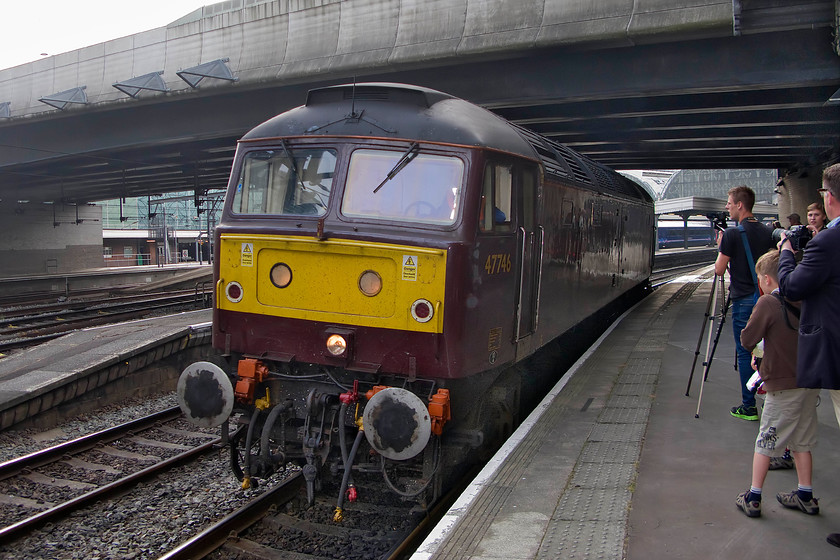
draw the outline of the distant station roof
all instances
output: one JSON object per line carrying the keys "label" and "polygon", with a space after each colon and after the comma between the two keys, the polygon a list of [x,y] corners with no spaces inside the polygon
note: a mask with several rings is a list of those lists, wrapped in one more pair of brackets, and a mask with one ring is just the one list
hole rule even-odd
{"label": "distant station roof", "polygon": [[[656,201],[655,206],[655,214],[660,215],[671,214],[680,216],[686,219],[692,216],[700,215],[704,216],[711,213],[725,212],[726,200],[722,200],[713,198],[697,197],[685,197],[681,198],[669,199]],[[753,214],[759,219],[778,218],[778,207],[774,205],[765,203],[756,203],[753,209]]]}

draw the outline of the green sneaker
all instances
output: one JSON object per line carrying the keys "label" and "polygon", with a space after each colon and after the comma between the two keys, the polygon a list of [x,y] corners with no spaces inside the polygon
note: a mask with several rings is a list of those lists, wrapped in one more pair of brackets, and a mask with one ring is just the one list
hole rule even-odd
{"label": "green sneaker", "polygon": [[756,421],[759,419],[756,407],[746,407],[742,405],[741,406],[733,407],[730,412],[732,416],[738,418],[750,421]]}

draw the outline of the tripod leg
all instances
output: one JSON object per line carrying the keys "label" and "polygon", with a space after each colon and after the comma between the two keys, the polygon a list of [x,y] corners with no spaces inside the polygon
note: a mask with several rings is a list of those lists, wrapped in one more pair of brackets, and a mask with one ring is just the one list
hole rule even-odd
{"label": "tripod leg", "polygon": [[[706,349],[706,356],[703,363],[704,369],[704,374],[701,383],[700,394],[699,392],[697,407],[695,415],[695,418],[699,418],[699,412],[702,396],[704,384],[706,380],[711,361],[711,353],[710,351],[711,347],[713,330],[710,328],[708,333]],[[720,326],[716,331],[719,336],[720,331]],[[715,317],[712,317],[711,321],[714,322]],[[716,304],[717,294],[715,300],[715,306]]]}
{"label": "tripod leg", "polygon": [[710,320],[710,316],[713,317],[710,313],[714,313],[714,308],[716,297],[717,275],[716,275],[708,298],[702,326],[695,350],[694,357],[686,390],[685,396],[689,396],[690,389],[693,379],[693,377],[703,338],[707,325]]}
{"label": "tripod leg", "polygon": [[710,365],[714,355],[725,321],[727,312],[731,304],[731,296],[727,295],[722,312],[716,335],[712,347],[710,355],[707,353],[708,358],[707,359],[708,364],[704,372],[704,378],[707,378]]}
{"label": "tripod leg", "polygon": [[704,365],[704,374],[701,383],[700,393],[698,397],[697,410],[696,408],[695,418],[699,418],[700,403],[701,403],[704,384],[707,379],[710,368],[723,326],[725,323],[726,313],[730,306],[731,301],[731,297],[727,295],[723,308],[720,321],[717,330],[712,348],[710,353],[707,349],[707,356]]}
{"label": "tripod leg", "polygon": [[701,384],[698,398],[696,410],[695,414],[695,418],[699,418],[699,414],[705,381],[705,376],[701,380]]}

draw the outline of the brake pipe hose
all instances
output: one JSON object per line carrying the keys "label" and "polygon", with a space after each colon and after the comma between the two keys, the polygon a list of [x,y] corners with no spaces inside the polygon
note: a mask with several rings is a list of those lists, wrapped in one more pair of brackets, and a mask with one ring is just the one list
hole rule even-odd
{"label": "brake pipe hose", "polygon": [[352,465],[361,441],[364,437],[364,431],[363,426],[360,421],[359,429],[349,455],[348,460],[345,464],[345,468],[341,486],[338,497],[337,504],[334,516],[334,522],[338,523],[343,520],[342,508],[345,494],[348,484],[352,468]]}

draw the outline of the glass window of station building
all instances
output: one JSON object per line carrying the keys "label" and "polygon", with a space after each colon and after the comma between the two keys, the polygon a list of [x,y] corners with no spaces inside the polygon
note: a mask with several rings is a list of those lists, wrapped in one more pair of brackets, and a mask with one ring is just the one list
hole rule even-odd
{"label": "glass window of station building", "polygon": [[168,193],[160,196],[136,197],[104,201],[97,203],[102,209],[103,253],[105,267],[120,266],[156,265],[198,262],[208,262],[212,254],[211,243],[213,230],[221,214],[222,191],[201,195],[197,209],[194,192]]}

